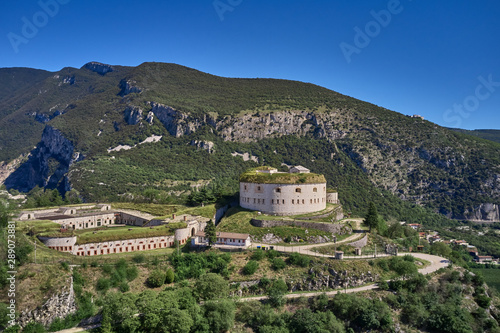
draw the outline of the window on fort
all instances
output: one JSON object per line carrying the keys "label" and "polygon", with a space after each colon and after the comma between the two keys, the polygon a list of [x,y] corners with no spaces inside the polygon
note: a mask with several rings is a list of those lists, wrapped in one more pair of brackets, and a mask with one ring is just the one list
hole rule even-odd
{"label": "window on fort", "polygon": [[285,204],[285,200],[283,198],[282,203],[283,204]]}
{"label": "window on fort", "polygon": [[280,193],[281,193],[281,188],[277,188],[276,187],[275,192]]}
{"label": "window on fort", "polygon": [[317,188],[313,188],[313,192],[317,192]]}
{"label": "window on fort", "polygon": [[256,203],[256,199],[254,197],[253,201],[254,205]]}
{"label": "window on fort", "polygon": [[259,185],[257,188],[257,191],[261,191],[261,187]]}
{"label": "window on fort", "polygon": [[306,203],[305,202],[303,198],[302,200],[302,204]]}
{"label": "window on fort", "polygon": [[301,188],[296,188],[295,191],[297,193],[301,193]]}
{"label": "window on fort", "polygon": [[273,200],[272,198],[271,203],[274,204],[274,199]]}
{"label": "window on fort", "polygon": [[246,191],[247,190],[247,186],[245,184],[244,186],[244,190]]}
{"label": "window on fort", "polygon": [[265,204],[265,199],[262,199],[262,204]]}
{"label": "window on fort", "polygon": [[311,200],[310,198],[310,204],[314,203],[313,202],[312,198]]}
{"label": "window on fort", "polygon": [[292,204],[294,204],[294,199],[292,199]]}

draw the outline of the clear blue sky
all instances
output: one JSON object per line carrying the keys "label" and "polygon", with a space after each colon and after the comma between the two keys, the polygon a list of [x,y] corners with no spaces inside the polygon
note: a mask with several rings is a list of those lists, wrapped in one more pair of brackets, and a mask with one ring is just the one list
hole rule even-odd
{"label": "clear blue sky", "polygon": [[[500,0],[471,1],[467,0],[400,0],[316,1],[274,0],[187,0],[183,1],[75,0],[3,0],[0,5],[0,67],[29,67],[56,71],[66,66],[79,67],[90,61],[133,66],[149,61],[177,63],[217,75],[232,77],[265,77],[291,79],[309,82],[406,114],[418,114],[443,126],[471,129],[486,128],[500,129]],[[37,30],[29,29],[32,23]]]}

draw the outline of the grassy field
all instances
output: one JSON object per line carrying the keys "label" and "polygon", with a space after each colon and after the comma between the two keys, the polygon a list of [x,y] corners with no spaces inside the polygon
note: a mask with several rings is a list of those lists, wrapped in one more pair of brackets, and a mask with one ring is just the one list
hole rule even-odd
{"label": "grassy field", "polygon": [[493,269],[495,268],[489,269],[485,268],[482,268],[478,269],[473,269],[473,272],[482,274],[484,277],[485,281],[488,285],[489,287],[494,288],[499,292],[500,292],[500,269]]}

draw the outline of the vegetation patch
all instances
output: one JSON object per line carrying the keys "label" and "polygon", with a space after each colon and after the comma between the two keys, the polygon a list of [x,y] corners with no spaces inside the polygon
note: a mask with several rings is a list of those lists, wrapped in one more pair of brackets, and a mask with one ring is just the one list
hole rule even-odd
{"label": "vegetation patch", "polygon": [[322,175],[311,173],[285,173],[281,172],[269,174],[269,173],[257,172],[263,167],[259,167],[250,170],[242,174],[239,178],[240,182],[256,183],[275,184],[305,184],[326,183],[326,178]]}

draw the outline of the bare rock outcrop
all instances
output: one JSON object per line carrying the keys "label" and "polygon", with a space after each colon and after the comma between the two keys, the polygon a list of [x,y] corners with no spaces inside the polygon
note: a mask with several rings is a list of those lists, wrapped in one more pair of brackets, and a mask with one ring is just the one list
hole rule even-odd
{"label": "bare rock outcrop", "polygon": [[73,280],[71,276],[71,284],[68,290],[64,290],[59,294],[54,295],[50,298],[40,307],[31,311],[23,311],[19,317],[18,324],[22,327],[26,326],[30,322],[37,322],[47,327],[57,318],[63,319],[70,314],[75,313],[77,310],[73,288]]}
{"label": "bare rock outcrop", "polygon": [[124,114],[124,118],[128,125],[135,125],[139,123],[142,120],[143,116],[143,110],[140,108],[136,106],[129,106],[125,109]]}

